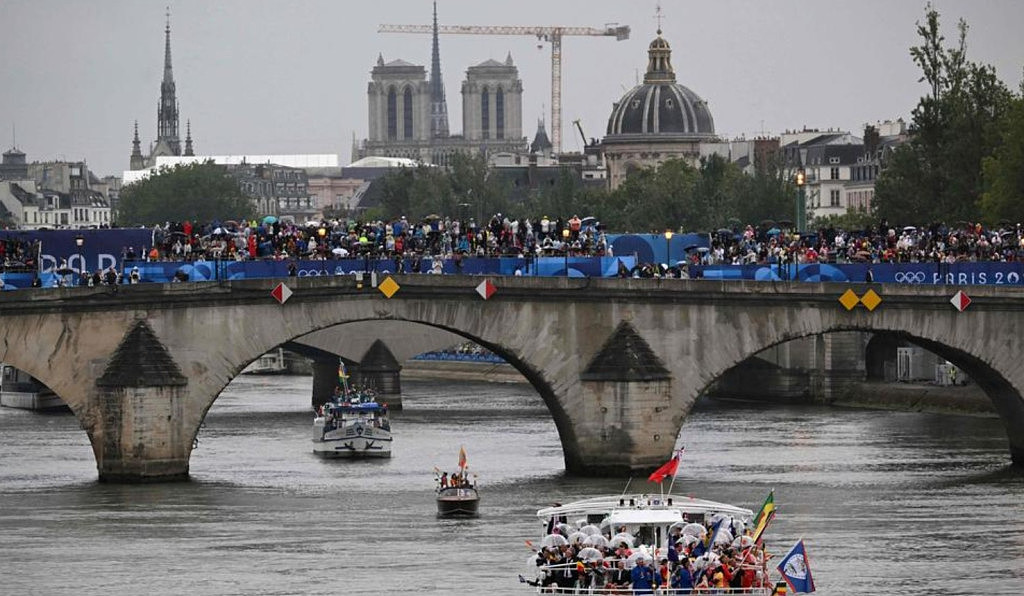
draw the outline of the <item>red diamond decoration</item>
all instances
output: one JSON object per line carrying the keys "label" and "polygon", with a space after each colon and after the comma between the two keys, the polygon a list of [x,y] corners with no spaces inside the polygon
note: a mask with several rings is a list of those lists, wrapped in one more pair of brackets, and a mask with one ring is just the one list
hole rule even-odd
{"label": "red diamond decoration", "polygon": [[280,283],[271,291],[271,295],[282,305],[288,300],[293,293],[291,289],[287,287],[284,283]]}
{"label": "red diamond decoration", "polygon": [[963,291],[959,291],[955,294],[954,294],[950,301],[953,305],[958,311],[963,312],[968,306],[972,301]]}
{"label": "red diamond decoration", "polygon": [[496,291],[496,287],[487,279],[479,284],[476,288],[476,292],[485,300],[489,299]]}

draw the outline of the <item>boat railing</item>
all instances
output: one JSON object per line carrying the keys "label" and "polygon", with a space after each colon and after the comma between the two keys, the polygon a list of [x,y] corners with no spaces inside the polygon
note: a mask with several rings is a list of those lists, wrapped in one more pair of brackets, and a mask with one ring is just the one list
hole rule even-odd
{"label": "boat railing", "polygon": [[[713,594],[717,596],[771,596],[774,592],[772,587],[750,588],[711,588],[705,589],[687,588],[683,589],[663,588],[656,588],[647,593],[656,596],[678,596],[698,594]],[[631,595],[637,593],[628,587],[602,588],[590,587],[568,587],[547,586],[536,588],[536,593],[541,594],[568,595]]]}

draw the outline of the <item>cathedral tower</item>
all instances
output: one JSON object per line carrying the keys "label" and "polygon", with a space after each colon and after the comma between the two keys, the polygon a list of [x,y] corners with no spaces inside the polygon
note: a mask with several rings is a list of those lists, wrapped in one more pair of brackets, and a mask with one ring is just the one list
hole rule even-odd
{"label": "cathedral tower", "polygon": [[158,110],[158,123],[157,146],[153,155],[165,154],[156,152],[165,149],[160,145],[165,144],[170,155],[181,155],[181,144],[179,134],[179,115],[172,69],[170,29],[169,13],[168,11],[165,32],[165,51],[163,79],[161,83],[161,95]]}

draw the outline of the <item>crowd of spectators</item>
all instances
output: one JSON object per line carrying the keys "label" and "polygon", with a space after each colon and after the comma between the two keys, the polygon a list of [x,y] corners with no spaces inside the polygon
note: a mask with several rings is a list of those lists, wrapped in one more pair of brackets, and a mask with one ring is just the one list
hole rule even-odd
{"label": "crowd of spectators", "polygon": [[431,216],[413,223],[404,217],[388,221],[361,222],[343,219],[308,223],[301,225],[265,218],[263,222],[215,222],[204,225],[195,225],[189,222],[171,223],[153,228],[153,247],[125,247],[126,260],[138,259],[187,261],[202,259],[270,259],[393,258],[397,256],[445,257],[464,256],[543,256],[548,255],[607,256],[609,248],[604,232],[592,218],[520,219],[502,216],[499,212],[481,226],[472,218],[465,221],[452,217]]}
{"label": "crowd of spectators", "polygon": [[693,264],[843,263],[994,262],[1008,262],[1024,260],[1024,233],[1020,224],[1012,225],[1008,222],[989,229],[978,223],[960,222],[956,225],[934,224],[927,226],[893,226],[882,222],[868,229],[851,231],[831,227],[818,230],[811,234],[801,235],[776,227],[746,225],[741,231],[723,230],[712,234],[711,247],[688,254],[688,261]]}

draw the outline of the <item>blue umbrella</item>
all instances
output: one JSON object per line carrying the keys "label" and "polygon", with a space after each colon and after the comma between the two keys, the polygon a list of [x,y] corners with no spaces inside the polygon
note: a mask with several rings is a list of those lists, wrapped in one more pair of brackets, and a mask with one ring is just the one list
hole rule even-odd
{"label": "blue umbrella", "polygon": [[262,223],[266,225],[270,225],[277,222],[278,218],[272,215],[267,215],[269,216],[265,216],[262,220]]}

